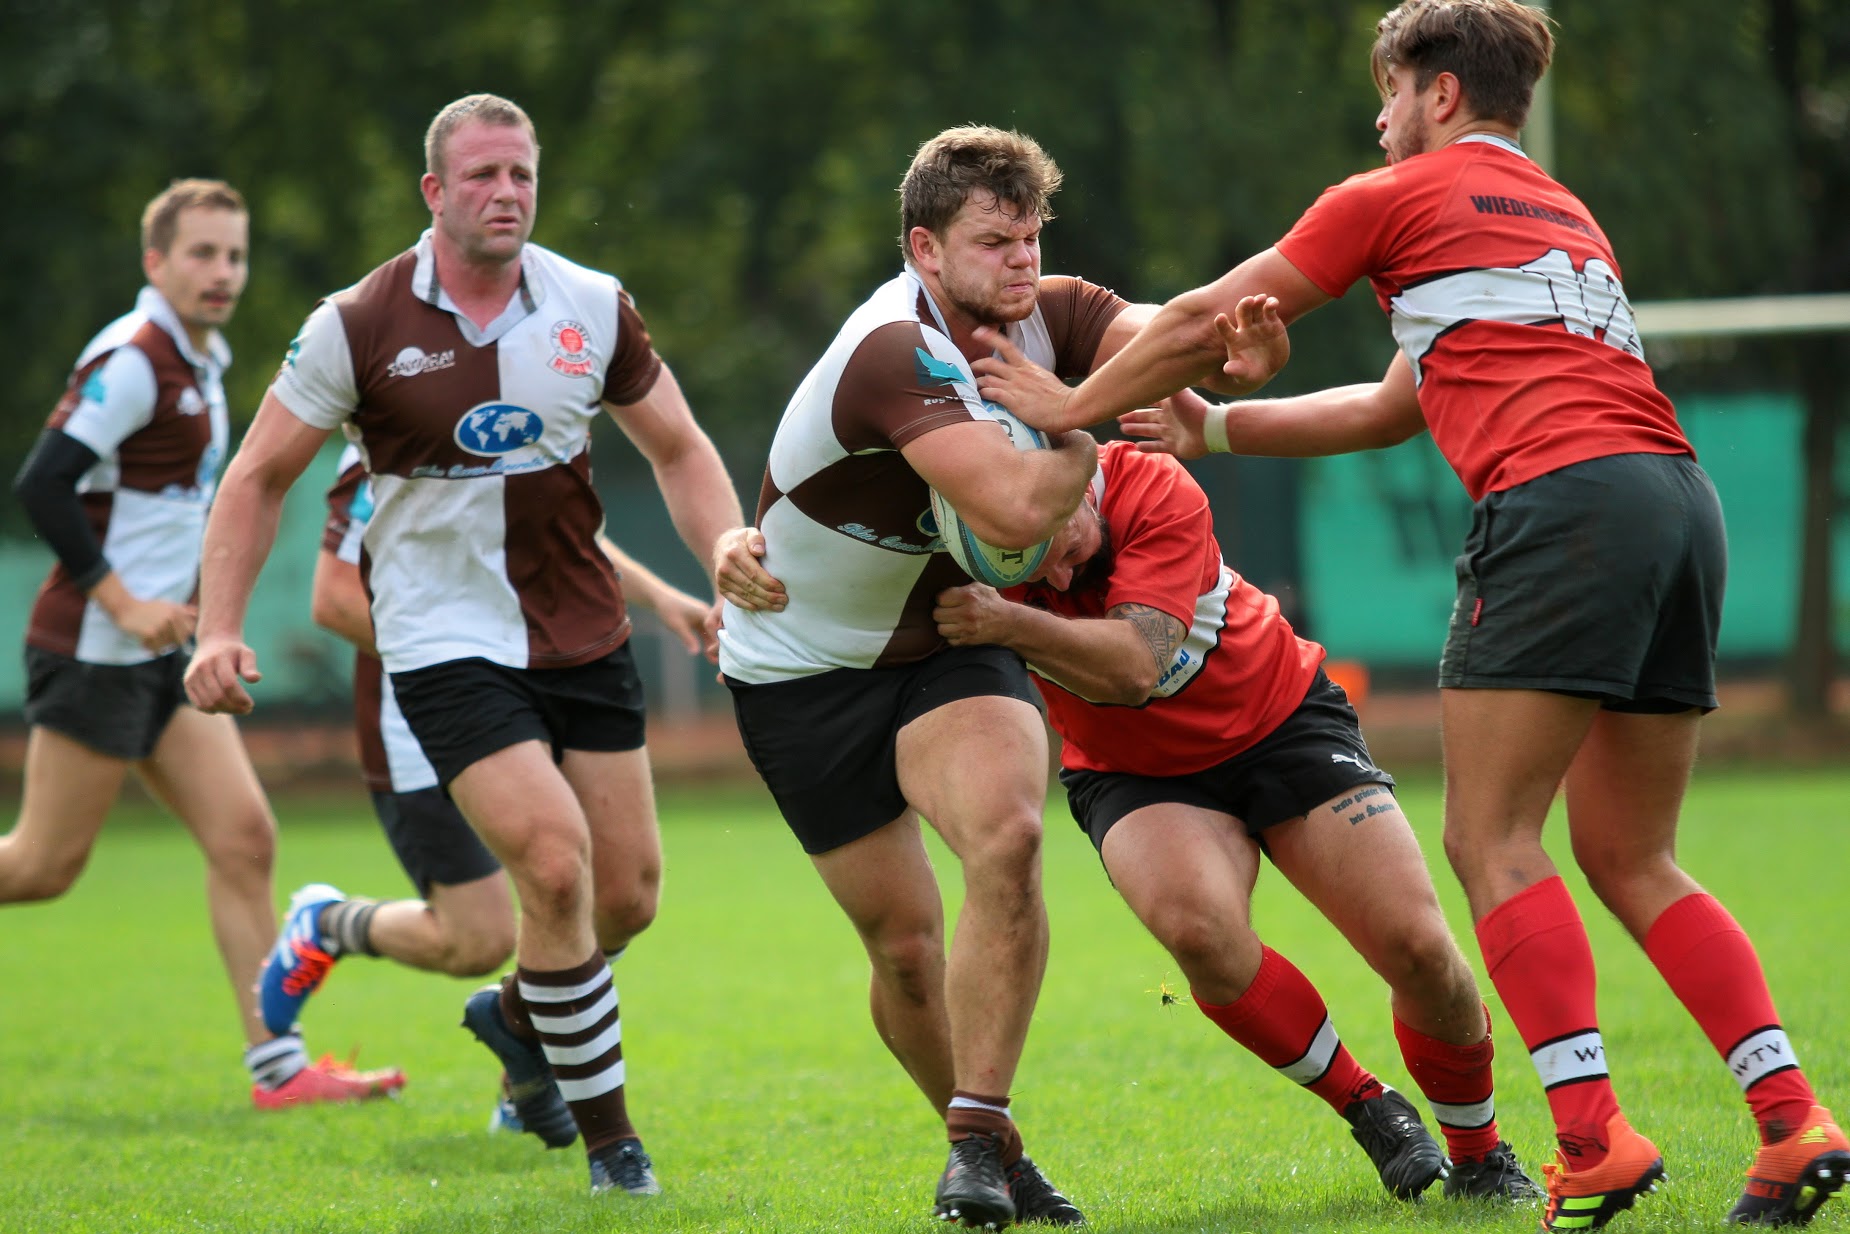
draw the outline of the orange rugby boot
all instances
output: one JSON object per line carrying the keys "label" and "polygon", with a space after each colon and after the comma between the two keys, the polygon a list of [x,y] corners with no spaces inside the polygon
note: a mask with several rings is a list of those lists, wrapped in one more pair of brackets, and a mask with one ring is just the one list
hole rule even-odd
{"label": "orange rugby boot", "polygon": [[255,1084],[252,1090],[253,1103],[261,1110],[280,1110],[291,1106],[317,1103],[359,1101],[394,1095],[405,1086],[406,1078],[401,1069],[393,1068],[360,1071],[330,1055],[325,1055],[316,1062],[302,1069],[287,1081],[271,1090]]}
{"label": "orange rugby boot", "polygon": [[1539,1228],[1544,1232],[1599,1229],[1621,1212],[1631,1208],[1640,1195],[1656,1190],[1664,1175],[1663,1158],[1653,1143],[1632,1129],[1622,1113],[1614,1115],[1607,1125],[1608,1156],[1596,1166],[1571,1172],[1558,1151],[1556,1162],[1544,1165],[1547,1200]]}
{"label": "orange rugby boot", "polygon": [[1800,1129],[1779,1142],[1760,1147],[1748,1171],[1744,1194],[1729,1212],[1727,1221],[1738,1224],[1805,1225],[1850,1176],[1850,1143],[1827,1109],[1814,1104]]}

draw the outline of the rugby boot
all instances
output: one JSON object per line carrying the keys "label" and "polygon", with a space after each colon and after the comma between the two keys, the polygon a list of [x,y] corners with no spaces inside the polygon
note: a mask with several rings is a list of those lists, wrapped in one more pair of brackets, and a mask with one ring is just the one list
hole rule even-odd
{"label": "rugby boot", "polygon": [[1547,1201],[1539,1227],[1544,1232],[1598,1229],[1634,1204],[1638,1196],[1656,1191],[1660,1182],[1666,1181],[1661,1154],[1653,1143],[1631,1129],[1623,1114],[1615,1114],[1607,1123],[1608,1156],[1597,1165],[1581,1170],[1570,1170],[1559,1150],[1556,1161],[1544,1165]]}
{"label": "rugby boot", "polygon": [[1727,1215],[1730,1224],[1807,1225],[1822,1205],[1850,1178],[1850,1142],[1825,1107],[1814,1105],[1799,1130],[1774,1144],[1760,1147],[1748,1172],[1744,1194]]}
{"label": "rugby boot", "polygon": [[661,1194],[661,1188],[653,1172],[651,1160],[638,1139],[622,1139],[589,1155],[591,1193],[594,1197],[619,1190],[634,1196],[652,1196]]}
{"label": "rugby boot", "polygon": [[342,892],[330,885],[317,883],[304,886],[292,895],[282,928],[258,978],[260,1013],[267,1030],[280,1036],[292,1031],[304,1002],[322,985],[337,958],[330,952],[317,922],[323,907],[346,899]]}
{"label": "rugby boot", "polygon": [[1443,1193],[1447,1199],[1489,1199],[1522,1202],[1540,1199],[1544,1193],[1541,1187],[1525,1173],[1510,1144],[1501,1141],[1481,1158],[1470,1158],[1453,1162],[1445,1178]]}
{"label": "rugby boot", "polygon": [[525,1042],[508,1027],[500,1006],[500,985],[494,983],[474,993],[465,1004],[463,1024],[497,1056],[507,1076],[506,1097],[512,1104],[522,1129],[538,1137],[550,1148],[567,1147],[577,1139],[577,1126],[569,1107],[559,1091],[550,1065],[538,1041]]}
{"label": "rugby boot", "polygon": [[1353,1138],[1364,1148],[1386,1189],[1399,1200],[1413,1200],[1445,1174],[1447,1162],[1443,1150],[1425,1127],[1413,1105],[1398,1092],[1384,1086],[1380,1095],[1349,1104],[1342,1114],[1351,1125]]}
{"label": "rugby boot", "polygon": [[1021,1224],[1036,1223],[1054,1225],[1073,1226],[1085,1224],[1085,1218],[1081,1211],[1057,1190],[1034,1163],[1025,1155],[1004,1170],[1009,1195],[1015,1206],[1017,1222]]}
{"label": "rugby boot", "polygon": [[971,1228],[1001,1229],[1014,1221],[1017,1211],[1000,1161],[1001,1141],[995,1136],[977,1133],[951,1143],[947,1165],[937,1185],[933,1214],[940,1220],[958,1223]]}
{"label": "rugby boot", "polygon": [[406,1078],[402,1070],[395,1068],[360,1071],[330,1055],[324,1055],[314,1063],[304,1067],[287,1081],[273,1089],[253,1085],[252,1100],[258,1109],[279,1110],[293,1106],[320,1103],[361,1101],[394,1095],[406,1085]]}

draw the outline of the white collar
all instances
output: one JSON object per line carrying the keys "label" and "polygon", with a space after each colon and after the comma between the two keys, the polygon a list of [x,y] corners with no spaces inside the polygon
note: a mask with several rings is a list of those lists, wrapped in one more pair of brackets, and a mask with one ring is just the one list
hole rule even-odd
{"label": "white collar", "polygon": [[1453,144],[1462,144],[1470,142],[1490,144],[1502,147],[1526,159],[1529,157],[1516,142],[1500,135],[1487,133],[1472,133],[1456,138]]}
{"label": "white collar", "polygon": [[501,314],[485,327],[479,327],[463,313],[440,283],[436,275],[432,229],[427,228],[421,235],[414,248],[416,260],[412,276],[412,290],[419,300],[452,314],[464,336],[473,346],[485,346],[498,340],[528,315],[536,311],[545,298],[545,281],[539,277],[532,244],[522,245],[520,278],[517,290]]}
{"label": "white collar", "polygon": [[223,370],[231,364],[231,352],[222,335],[215,328],[208,333],[205,352],[203,356],[193,344],[186,328],[171,305],[155,287],[147,284],[138,294],[135,309],[170,335],[180,352],[194,368],[203,370],[214,367]]}

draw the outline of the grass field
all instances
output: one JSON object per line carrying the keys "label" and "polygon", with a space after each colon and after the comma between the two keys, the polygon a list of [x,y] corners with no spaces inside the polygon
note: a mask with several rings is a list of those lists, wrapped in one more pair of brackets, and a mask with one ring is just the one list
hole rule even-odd
{"label": "grass field", "polygon": [[[363,959],[344,961],[304,1015],[310,1047],[406,1067],[411,1083],[398,1102],[263,1115],[250,1108],[230,1004],[202,911],[200,859],[178,828],[148,810],[121,810],[77,888],[59,903],[0,911],[0,1231],[742,1231],[925,1231],[942,1130],[876,1039],[865,1016],[865,963],[850,930],[761,795],[664,793],[667,881],[659,923],[619,964],[631,1104],[667,1191],[658,1201],[588,1201],[581,1151],[543,1152],[534,1140],[484,1134],[494,1075],[488,1054],[456,1025],[469,984]],[[1391,1201],[1334,1114],[1233,1045],[1189,1005],[1164,1008],[1157,990],[1175,971],[1112,892],[1060,803],[1051,808],[1046,873],[1054,951],[1014,1102],[1032,1153],[1103,1231],[1533,1229],[1536,1211]],[[1850,774],[1730,773],[1702,777],[1686,809],[1682,860],[1753,933],[1802,1061],[1827,1102],[1850,1107],[1850,986],[1844,972],[1843,823]],[[1673,1185],[1613,1227],[1646,1232],[1719,1227],[1752,1150],[1752,1128],[1731,1077],[1640,955],[1575,882],[1602,965],[1602,1022],[1622,1101],[1664,1151]],[[1255,906],[1261,933],[1317,981],[1358,1060],[1408,1091],[1380,985],[1276,875],[1265,875]],[[403,880],[360,798],[284,801],[279,891],[318,878],[367,894],[403,895]],[[1549,1135],[1545,1107],[1520,1043],[1498,1008],[1500,1104],[1506,1134],[1534,1167]],[[1437,789],[1415,781],[1402,794],[1431,857],[1439,858]],[[1831,1203],[1812,1228],[1850,1230],[1850,1202]],[[1469,925],[1449,873],[1440,889],[1455,929]],[[955,863],[939,861],[953,896]]]}

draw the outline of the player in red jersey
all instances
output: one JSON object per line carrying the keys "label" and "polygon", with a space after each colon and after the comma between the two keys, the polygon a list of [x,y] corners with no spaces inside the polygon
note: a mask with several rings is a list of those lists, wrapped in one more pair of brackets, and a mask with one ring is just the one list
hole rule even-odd
{"label": "player in red jersey", "polygon": [[[1063,739],[1061,776],[1075,820],[1090,836],[1116,889],[1183,969],[1198,1007],[1224,1032],[1343,1115],[1392,1194],[1408,1200],[1444,1176],[1446,1195],[1530,1199],[1540,1194],[1496,1129],[1488,1020],[1472,973],[1444,921],[1420,850],[1392,792],[1393,778],[1374,765],[1344,692],[1322,672],[1323,648],[1295,635],[1273,599],[1234,573],[1222,560],[1205,494],[1177,461],[1119,441],[1104,447],[1091,494],[1054,540],[1037,582],[1004,595],[978,583],[943,592],[934,616],[952,646],[998,644],[1018,652],[1038,676],[1050,722]],[[1447,1142],[1452,1168],[1408,1101],[1359,1065],[1339,1040],[1319,992],[1294,965],[1262,942],[1249,923],[1250,900],[1262,853],[1331,921],[1390,986],[1396,1033],[1409,1071],[1431,1102]]]}
{"label": "player in red jersey", "polygon": [[1380,21],[1372,68],[1384,101],[1377,123],[1390,165],[1329,188],[1281,241],[1208,286],[1173,300],[1128,347],[1076,391],[1067,391],[1006,353],[991,364],[982,391],[1046,430],[1098,421],[1200,380],[1237,395],[1258,386],[1285,358],[1282,326],[1367,276],[1391,322],[1400,351],[1383,381],[1292,399],[1130,414],[1126,428],[1186,456],[1210,450],[1306,457],[1389,445],[1428,429],[1478,506],[1458,567],[1458,596],[1440,669],[1446,758],[1446,850],[1470,900],[1486,965],[1543,1079],[1558,1131],[1544,1229],[1596,1228],[1627,1207],[1664,1172],[1656,1147],[1628,1126],[1612,1089],[1596,1017],[1594,960],[1575,905],[1539,842],[1549,806],[1564,780],[1575,857],[1598,897],[1636,939],[1728,1064],[1756,1118],[1762,1143],[1731,1221],[1802,1224],[1844,1183],[1850,1145],[1799,1069],[1750,941],[1732,916],[1674,863],[1674,839],[1703,713],[1714,708],[1714,658],[1727,557],[1720,506],[1646,363],[1610,245],[1582,203],[1527,159],[1515,140],[1553,48],[1546,16],[1513,0],[1409,0]]}

